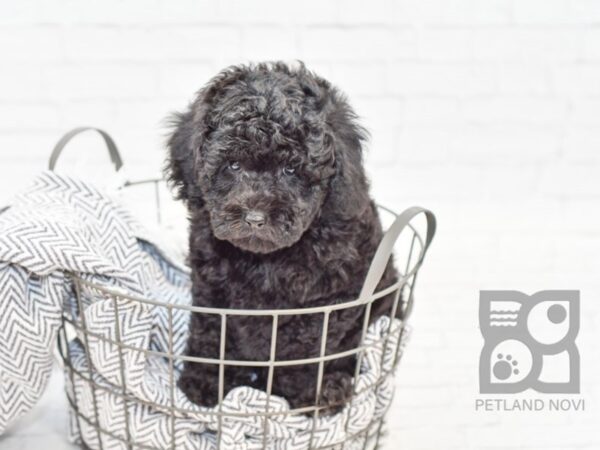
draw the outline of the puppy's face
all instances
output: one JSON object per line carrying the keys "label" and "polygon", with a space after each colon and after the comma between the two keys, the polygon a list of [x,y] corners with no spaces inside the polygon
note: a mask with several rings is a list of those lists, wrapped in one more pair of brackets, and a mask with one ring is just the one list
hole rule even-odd
{"label": "puppy's face", "polygon": [[301,67],[294,70],[282,63],[264,64],[255,66],[236,66],[221,72],[200,92],[188,111],[175,117],[175,131],[169,141],[170,154],[167,170],[170,181],[179,188],[179,197],[187,201],[189,209],[207,209],[214,236],[247,251],[258,253],[268,253],[291,246],[299,240],[319,214],[341,219],[354,217],[362,212],[368,202],[367,185],[361,163],[361,142],[364,138],[363,130],[354,122],[355,116],[343,97],[327,82]]}
{"label": "puppy's face", "polygon": [[[332,166],[311,162],[308,156],[323,144],[304,139],[296,140],[292,136],[301,132],[293,125],[287,130],[282,123],[256,108],[250,117],[243,118],[248,111],[248,104],[227,109],[226,116],[233,118],[231,124],[225,119],[206,141],[199,164],[200,183],[205,204],[209,212],[214,235],[219,239],[228,241],[239,248],[256,253],[267,253],[290,246],[299,240],[319,212],[327,191],[327,181],[333,172]],[[261,97],[254,106],[265,99]]]}

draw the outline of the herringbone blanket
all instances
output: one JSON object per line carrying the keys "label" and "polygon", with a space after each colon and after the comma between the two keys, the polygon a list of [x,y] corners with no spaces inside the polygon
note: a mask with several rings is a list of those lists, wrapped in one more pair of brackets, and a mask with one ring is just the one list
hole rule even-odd
{"label": "herringbone blanket", "polygon": [[[170,318],[167,308],[104,295],[87,282],[124,294],[174,304],[191,304],[189,273],[126,210],[108,196],[87,183],[51,172],[44,172],[0,214],[0,435],[15,420],[29,411],[41,396],[50,377],[55,344],[63,313],[80,324],[84,322],[92,334],[85,336],[80,332],[66,343],[71,365],[76,371],[65,370],[67,393],[79,410],[79,415],[71,411],[71,439],[92,448],[127,449],[127,442],[155,448],[170,448],[173,442],[178,449],[212,449],[218,447],[216,430],[221,429],[219,446],[224,449],[259,449],[265,441],[269,449],[307,449],[312,438],[312,447],[329,446],[368,429],[388,408],[393,392],[392,378],[389,374],[398,346],[400,323],[382,317],[369,328],[365,344],[369,347],[362,362],[357,388],[361,393],[340,413],[315,420],[302,415],[261,416],[267,405],[267,393],[246,387],[237,388],[228,393],[221,406],[223,413],[251,413],[245,417],[224,416],[220,425],[214,410],[193,405],[170,379],[168,359],[126,348],[120,349],[109,342],[119,340],[130,347],[166,352],[181,354],[185,348],[188,316],[175,307]],[[285,412],[290,408],[284,399],[270,396],[269,411]],[[77,301],[72,273],[85,282],[78,284],[81,302]],[[381,339],[390,325],[393,332],[389,340]],[[90,373],[96,389],[85,379]],[[352,442],[362,447],[362,437]],[[175,363],[175,379],[181,365]],[[93,425],[96,415],[99,419],[99,428]],[[375,384],[377,389],[364,389]]]}

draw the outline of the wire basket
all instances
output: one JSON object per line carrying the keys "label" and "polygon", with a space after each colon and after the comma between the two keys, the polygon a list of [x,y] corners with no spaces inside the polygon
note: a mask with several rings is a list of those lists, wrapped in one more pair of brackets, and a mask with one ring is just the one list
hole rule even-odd
{"label": "wire basket", "polygon": [[[359,296],[355,300],[333,305],[296,309],[223,309],[184,305],[128,296],[104,286],[91,283],[71,273],[77,312],[63,311],[58,345],[66,376],[66,390],[75,436],[83,436],[82,429],[93,430],[93,442],[79,442],[85,448],[172,449],[180,448],[176,439],[178,419],[198,412],[183,410],[175,404],[177,375],[184,361],[217,365],[219,369],[219,405],[204,413],[213,425],[201,431],[210,435],[208,448],[279,448],[269,439],[282,417],[312,418],[312,429],[304,429],[303,440],[295,441],[291,448],[315,449],[376,448],[381,437],[385,416],[391,397],[359,427],[351,426],[354,400],[367,394],[378,401],[385,383],[388,389],[406,342],[406,322],[412,310],[417,275],[435,232],[435,219],[432,213],[416,206],[398,214],[380,206],[383,218],[392,223],[387,228],[370,266]],[[318,401],[322,387],[324,367],[327,362],[348,357],[356,358],[353,393],[344,410],[342,438],[322,446],[319,442],[316,425],[324,407]],[[168,345],[167,351],[158,351],[125,343],[120,337],[119,310],[127,304],[137,304],[166,310]],[[167,405],[144,402],[132,394],[125,375],[127,362],[123,354],[128,351],[161,358],[167,363],[170,400]],[[225,368],[249,366],[265,368],[268,372],[264,411],[250,413],[223,409]],[[174,318],[181,315],[206,314],[218,316],[222,324],[219,358],[198,358],[185,355],[180,346],[175,348]],[[240,316],[268,319],[271,323],[270,356],[267,361],[230,360],[226,358],[226,331],[229,322]],[[317,390],[314,405],[284,411],[274,407],[271,393],[275,368],[281,367],[312,364],[317,366]],[[276,353],[278,323],[289,316],[312,315],[323,322],[320,342],[314,342],[320,356],[293,360],[277,360]],[[326,352],[329,319],[332,313],[355,307],[364,308],[361,343],[355,348],[332,355]],[[159,446],[137,441],[132,435],[132,405],[141,403],[146,407],[162,411],[170,420],[168,444]],[[113,302],[117,326],[114,338],[99,335],[90,330],[83,313],[85,300],[82,290],[90,291]],[[121,382],[108,385],[97,382],[89,343],[91,339],[98,340],[117,349]],[[262,429],[261,438],[246,446],[228,447],[223,437],[234,420],[254,420]],[[107,389],[122,400],[123,429],[118,432],[103,426],[106,420],[96,398]],[[154,216],[157,222],[164,222],[160,212],[166,203],[160,194],[162,180],[157,178],[123,183],[127,191],[134,186],[151,189],[145,199],[154,202]],[[393,304],[388,319],[384,322],[375,338],[368,334],[372,306],[387,296],[393,296]],[[397,282],[381,291],[376,290],[393,251],[399,274]],[[75,129],[58,142],[50,160],[50,170],[54,169],[58,157],[69,139],[88,128]],[[100,132],[108,147],[111,158],[117,170],[122,166],[122,160],[110,136],[100,130],[92,129]],[[359,376],[368,358],[377,375],[366,382]],[[83,354],[75,354],[69,342],[79,338]],[[83,381],[92,395],[84,397],[75,385]],[[74,358],[85,359],[85,370],[73,363]],[[378,349],[377,362],[373,363],[373,349]]]}

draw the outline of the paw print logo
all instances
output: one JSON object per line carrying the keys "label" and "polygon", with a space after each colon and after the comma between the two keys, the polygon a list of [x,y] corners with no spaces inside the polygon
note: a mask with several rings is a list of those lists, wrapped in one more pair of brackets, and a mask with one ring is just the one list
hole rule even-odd
{"label": "paw print logo", "polygon": [[513,339],[507,339],[498,343],[490,351],[490,359],[489,364],[490,368],[489,379],[495,385],[513,384],[522,381],[532,369],[533,363],[533,356],[528,346],[519,340]]}
{"label": "paw print logo", "polygon": [[497,379],[504,380],[509,379],[513,375],[519,375],[518,362],[517,360],[512,358],[510,354],[505,356],[500,353],[497,356],[497,360],[493,367],[493,371],[494,375]]}
{"label": "paw print logo", "polygon": [[563,393],[579,393],[579,355],[575,342],[579,327],[579,291],[542,291],[530,296],[517,291],[481,291],[479,317],[484,343],[480,358],[480,393],[518,393],[530,388],[540,392]]}

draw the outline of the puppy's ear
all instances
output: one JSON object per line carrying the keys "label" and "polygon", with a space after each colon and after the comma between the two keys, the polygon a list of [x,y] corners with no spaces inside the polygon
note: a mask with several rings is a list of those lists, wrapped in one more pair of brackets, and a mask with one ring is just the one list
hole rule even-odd
{"label": "puppy's ear", "polygon": [[165,175],[170,185],[176,189],[176,197],[187,202],[194,196],[195,176],[194,132],[193,107],[190,107],[186,112],[180,113],[176,113],[170,118],[170,123],[174,130],[167,142],[168,151],[168,155],[165,168]]}
{"label": "puppy's ear", "polygon": [[362,148],[368,134],[366,130],[357,123],[357,117],[344,97],[338,92],[332,90],[329,104],[326,108],[327,114],[327,126],[328,130],[325,135],[324,144],[333,155],[335,171],[330,183],[330,189],[325,207],[336,214],[345,218],[355,217],[363,213],[370,201],[368,190],[368,182],[364,171],[362,157]]}
{"label": "puppy's ear", "polygon": [[165,168],[165,176],[170,185],[177,189],[177,198],[181,199],[190,205],[200,207],[204,205],[198,179],[198,161],[201,156],[202,149],[214,125],[211,120],[211,116],[218,101],[217,97],[222,94],[227,86],[234,83],[243,77],[249,71],[248,67],[241,65],[226,68],[210,80],[205,87],[199,91],[194,101],[185,112],[175,114],[171,117],[170,124],[174,130],[167,142],[168,156]]}

